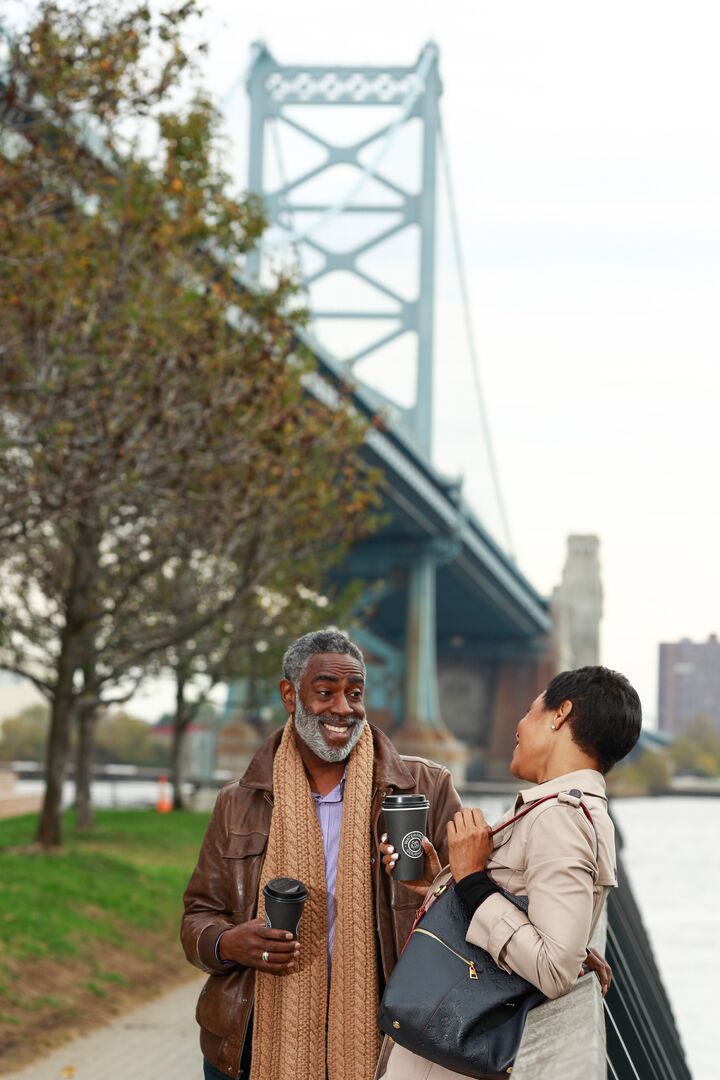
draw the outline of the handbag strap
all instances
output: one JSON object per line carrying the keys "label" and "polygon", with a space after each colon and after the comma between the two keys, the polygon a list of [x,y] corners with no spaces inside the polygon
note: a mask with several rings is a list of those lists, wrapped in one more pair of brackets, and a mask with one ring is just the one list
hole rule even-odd
{"label": "handbag strap", "polygon": [[557,799],[562,794],[567,794],[578,800],[578,808],[582,809],[594,832],[597,846],[597,832],[590,812],[581,797],[583,793],[574,788],[567,792],[560,792],[545,796],[541,798],[528,803],[525,807],[512,817],[491,830],[491,835],[495,835],[509,826],[543,803],[553,799]]}
{"label": "handbag strap", "polygon": [[[578,800],[577,807],[583,811],[593,830],[596,847],[596,859],[599,853],[599,841],[596,827],[589,810],[581,798],[582,793],[576,789],[572,789],[566,792],[559,792],[545,796],[529,803],[515,815],[490,831],[493,837],[545,802],[558,798],[562,794],[569,795]],[[427,895],[417,912],[408,939],[413,932],[435,898],[454,884],[454,879],[452,875],[442,886]]]}

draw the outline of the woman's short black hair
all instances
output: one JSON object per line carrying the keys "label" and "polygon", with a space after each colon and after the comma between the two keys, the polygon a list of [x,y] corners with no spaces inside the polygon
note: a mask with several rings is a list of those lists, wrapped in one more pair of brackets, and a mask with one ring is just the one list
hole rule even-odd
{"label": "woman's short black hair", "polygon": [[638,694],[624,675],[602,666],[588,666],[560,673],[551,680],[543,695],[545,708],[556,709],[565,701],[569,700],[573,706],[568,718],[573,739],[581,749],[597,760],[601,772],[606,773],[634,747],[639,737],[642,720],[641,703]]}

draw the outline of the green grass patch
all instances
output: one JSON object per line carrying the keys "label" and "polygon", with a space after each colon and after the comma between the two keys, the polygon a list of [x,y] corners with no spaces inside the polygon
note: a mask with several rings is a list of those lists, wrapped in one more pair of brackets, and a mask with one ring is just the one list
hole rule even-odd
{"label": "green grass patch", "polygon": [[40,995],[33,998],[27,1007],[36,1012],[43,1011],[48,1008],[55,1009],[59,1009],[64,1007],[68,1004],[67,1000],[58,995]]}
{"label": "green grass patch", "polygon": [[109,810],[97,812],[97,827],[89,832],[75,832],[72,813],[64,821],[64,845],[59,852],[44,853],[32,847],[36,825],[35,815],[0,821],[0,1073],[22,1065],[84,1027],[100,1023],[191,972],[178,941],[183,892],[194,865],[209,815],[186,813],[160,815],[152,811]]}
{"label": "green grass patch", "polygon": [[128,985],[129,980],[124,976],[119,973],[111,971],[98,971],[96,974],[96,978],[105,982],[120,985]]}
{"label": "green grass patch", "polygon": [[80,955],[91,959],[106,944],[126,948],[136,932],[177,938],[182,893],[194,864],[208,815],[187,813],[160,815],[151,811],[98,811],[96,829],[88,833],[75,833],[70,813],[65,822],[65,845],[58,854],[23,850],[32,843],[36,821],[34,815],[0,822],[0,880],[2,884],[2,904],[0,908],[0,987],[6,982],[3,969],[7,961],[35,962],[45,957],[63,961]]}

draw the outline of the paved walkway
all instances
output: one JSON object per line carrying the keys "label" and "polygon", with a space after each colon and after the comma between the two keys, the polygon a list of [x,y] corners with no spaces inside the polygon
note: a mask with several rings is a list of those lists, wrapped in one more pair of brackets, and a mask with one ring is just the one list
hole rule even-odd
{"label": "paved walkway", "polygon": [[200,976],[171,991],[126,1013],[109,1024],[69,1043],[21,1070],[4,1076],[2,1080],[202,1080],[202,1061],[199,1048],[199,1030],[194,1019],[195,1005],[204,977]]}

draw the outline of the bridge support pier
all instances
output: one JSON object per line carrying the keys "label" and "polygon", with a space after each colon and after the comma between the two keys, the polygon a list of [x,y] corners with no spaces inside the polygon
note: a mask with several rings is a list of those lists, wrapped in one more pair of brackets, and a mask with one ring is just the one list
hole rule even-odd
{"label": "bridge support pier", "polygon": [[424,756],[447,766],[452,773],[456,784],[464,782],[468,754],[465,745],[455,738],[443,723],[439,700],[436,637],[436,574],[437,556],[426,551],[408,568],[407,609],[406,607],[404,721],[400,729],[392,733],[393,741],[400,752]]}

